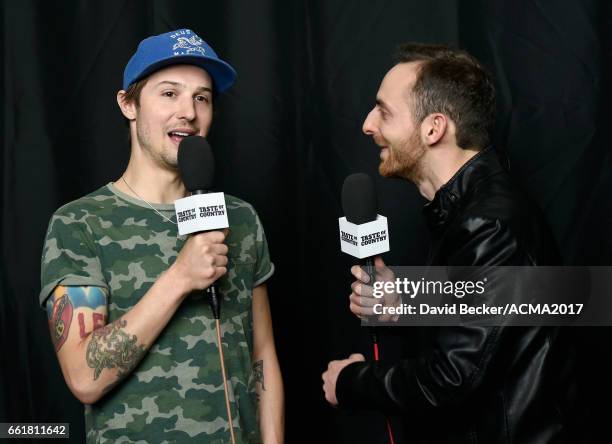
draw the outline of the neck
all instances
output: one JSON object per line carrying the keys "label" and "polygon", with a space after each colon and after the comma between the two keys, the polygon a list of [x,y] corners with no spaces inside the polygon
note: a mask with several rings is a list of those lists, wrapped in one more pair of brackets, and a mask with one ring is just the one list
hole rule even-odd
{"label": "neck", "polygon": [[132,155],[125,171],[121,177],[129,184],[129,188],[122,179],[115,182],[115,186],[124,192],[138,199],[145,200],[152,204],[169,204],[180,198],[185,197],[187,193],[184,185],[180,177],[178,170],[164,168],[157,164],[147,156],[141,155],[135,155],[135,150],[132,150]]}
{"label": "neck", "polygon": [[434,198],[436,192],[454,176],[460,168],[480,151],[476,149],[463,149],[457,146],[450,147],[440,147],[430,148],[425,159],[423,159],[423,166],[421,178],[418,182],[417,186],[421,195],[430,201]]}

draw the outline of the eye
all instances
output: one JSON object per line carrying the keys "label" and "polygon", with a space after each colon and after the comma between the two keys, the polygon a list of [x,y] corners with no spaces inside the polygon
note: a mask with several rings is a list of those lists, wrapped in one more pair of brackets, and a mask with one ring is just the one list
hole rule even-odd
{"label": "eye", "polygon": [[165,91],[161,94],[165,97],[174,97],[176,95],[174,91]]}
{"label": "eye", "polygon": [[206,95],[199,95],[195,97],[195,100],[199,102],[209,103],[210,102],[210,98]]}

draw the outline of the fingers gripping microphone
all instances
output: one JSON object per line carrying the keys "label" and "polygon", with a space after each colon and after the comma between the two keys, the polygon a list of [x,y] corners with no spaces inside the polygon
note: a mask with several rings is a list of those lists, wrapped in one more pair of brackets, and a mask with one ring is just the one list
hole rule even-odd
{"label": "fingers gripping microphone", "polygon": [[[214,157],[210,146],[204,137],[192,136],[182,140],[179,146],[178,155],[178,164],[182,179],[187,189],[191,192],[191,196],[176,201],[175,205],[180,235],[225,228],[229,226],[226,213],[225,202],[223,193],[209,193],[214,179]],[[220,319],[220,303],[216,283],[213,283],[207,290],[212,311],[215,319]]]}

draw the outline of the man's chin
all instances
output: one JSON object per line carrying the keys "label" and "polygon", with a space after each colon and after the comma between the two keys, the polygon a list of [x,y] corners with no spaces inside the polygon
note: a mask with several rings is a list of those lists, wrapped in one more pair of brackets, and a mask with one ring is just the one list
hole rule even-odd
{"label": "man's chin", "polygon": [[395,178],[407,180],[414,183],[418,182],[420,178],[420,171],[418,166],[414,165],[404,168],[400,168],[396,165],[389,165],[383,161],[379,166],[379,173],[382,177],[387,178]]}
{"label": "man's chin", "polygon": [[179,168],[178,161],[176,153],[175,155],[163,155],[160,160],[161,160],[161,165],[166,169],[174,171],[178,171]]}
{"label": "man's chin", "polygon": [[383,160],[379,165],[378,171],[381,176],[387,178],[393,178],[398,177],[396,169],[391,165],[390,166],[388,160]]}

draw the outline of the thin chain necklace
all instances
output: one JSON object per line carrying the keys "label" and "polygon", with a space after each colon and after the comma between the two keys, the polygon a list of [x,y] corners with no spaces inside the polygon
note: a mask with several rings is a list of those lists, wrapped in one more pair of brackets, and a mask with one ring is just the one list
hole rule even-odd
{"label": "thin chain necklace", "polygon": [[148,206],[160,216],[167,221],[175,225],[179,225],[178,224],[167,217],[165,216],[155,208],[146,200],[137,193],[127,182],[123,176],[120,176],[122,180],[132,193],[137,196],[140,200],[144,201]]}

